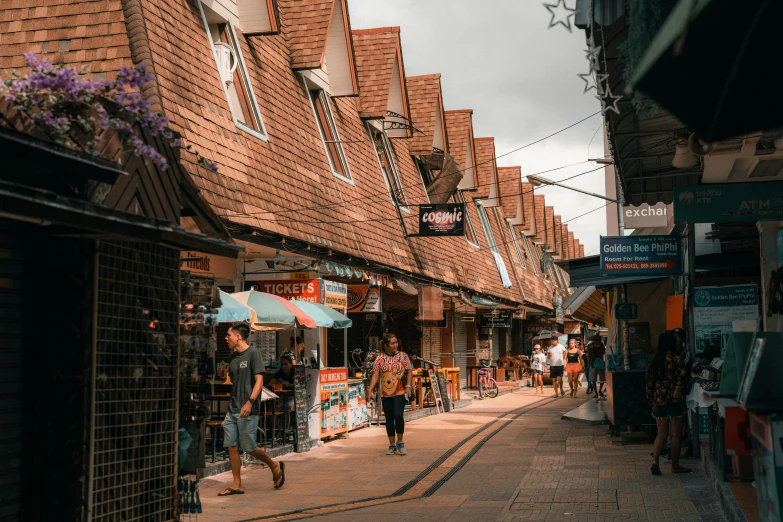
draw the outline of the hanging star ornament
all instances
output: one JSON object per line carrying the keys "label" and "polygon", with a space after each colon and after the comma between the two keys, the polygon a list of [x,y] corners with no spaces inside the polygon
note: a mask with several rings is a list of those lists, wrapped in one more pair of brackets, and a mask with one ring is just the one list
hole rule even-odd
{"label": "hanging star ornament", "polygon": [[617,105],[619,101],[624,96],[620,95],[615,96],[612,92],[610,87],[608,83],[607,84],[603,94],[599,94],[594,96],[601,101],[601,114],[604,115],[610,110],[614,111],[615,113],[619,115],[620,111]]}
{"label": "hanging star ornament", "polygon": [[608,78],[608,74],[601,74],[593,71],[591,66],[591,70],[587,73],[580,74],[576,75],[581,78],[585,83],[583,94],[593,89],[597,91],[598,95],[604,95],[604,90],[603,83]]}
{"label": "hanging star ornament", "polygon": [[596,46],[594,39],[594,35],[592,33],[588,42],[588,49],[584,52],[586,52],[586,57],[590,64],[590,71],[596,71],[596,72],[600,70],[600,55],[602,50],[602,46]]}
{"label": "hanging star ornament", "polygon": [[575,15],[575,9],[569,8],[567,6],[565,0],[557,0],[557,4],[543,4],[546,9],[551,13],[551,19],[548,28],[551,28],[559,24],[566,28],[570,32],[572,32],[571,21],[570,19]]}

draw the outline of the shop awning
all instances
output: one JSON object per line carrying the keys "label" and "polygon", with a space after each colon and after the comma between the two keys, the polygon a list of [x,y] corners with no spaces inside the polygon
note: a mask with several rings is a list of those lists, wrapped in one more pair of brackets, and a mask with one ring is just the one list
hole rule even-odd
{"label": "shop awning", "polygon": [[573,293],[563,305],[565,309],[570,310],[570,316],[578,320],[601,325],[605,324],[605,307],[601,302],[601,292],[596,292],[596,286],[594,286],[576,288]]}
{"label": "shop awning", "polygon": [[325,305],[304,301],[295,300],[291,302],[315,321],[316,325],[320,327],[337,328],[348,328],[352,326],[352,320]]}
{"label": "shop awning", "polygon": [[246,305],[255,311],[256,317],[251,319],[252,323],[266,326],[271,329],[275,329],[299,326],[307,328],[313,328],[317,326],[315,320],[296,306],[290,301],[278,296],[261,292],[250,290],[229,295],[239,302]]}
{"label": "shop awning", "polygon": [[632,283],[639,283],[657,281],[663,279],[669,276],[602,276],[600,273],[600,255],[565,261],[558,263],[570,276],[570,288],[588,287],[592,286],[597,287],[601,287]]}
{"label": "shop awning", "polygon": [[221,301],[221,305],[218,309],[217,319],[218,323],[224,323],[251,320],[254,314],[254,311],[246,305],[238,301],[226,292],[219,290],[219,296]]}

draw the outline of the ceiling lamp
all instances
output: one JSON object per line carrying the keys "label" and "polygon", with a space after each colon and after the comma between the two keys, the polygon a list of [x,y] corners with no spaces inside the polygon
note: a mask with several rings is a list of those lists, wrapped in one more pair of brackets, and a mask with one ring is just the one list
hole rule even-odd
{"label": "ceiling lamp", "polygon": [[672,160],[672,164],[675,168],[684,169],[695,167],[699,164],[699,158],[688,148],[688,141],[686,138],[682,138],[677,140],[675,148],[675,155]]}

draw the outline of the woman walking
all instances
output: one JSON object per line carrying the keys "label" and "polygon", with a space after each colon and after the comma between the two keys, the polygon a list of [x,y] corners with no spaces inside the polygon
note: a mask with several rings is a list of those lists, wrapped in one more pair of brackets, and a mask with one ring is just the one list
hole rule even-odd
{"label": "woman walking", "polygon": [[539,387],[541,395],[544,393],[543,384],[543,374],[546,363],[546,357],[542,352],[540,343],[534,346],[534,353],[531,359],[531,368],[533,375],[533,383],[537,393],[539,393]]}
{"label": "woman walking", "polygon": [[570,394],[573,399],[577,397],[580,375],[582,371],[582,365],[580,361],[582,360],[582,351],[577,346],[576,339],[570,339],[568,342],[568,348],[566,351],[566,370],[571,391]]}
{"label": "woman walking", "polygon": [[[387,333],[381,342],[382,353],[375,359],[372,376],[368,392],[371,396],[375,395],[375,388],[380,378],[381,385],[382,405],[385,418],[385,423],[389,444],[386,454],[391,455],[397,454],[406,455],[407,451],[403,443],[404,425],[404,411],[406,400],[411,396],[412,368],[410,360],[406,354],[399,351],[399,343],[396,335]],[[403,377],[406,381],[403,386]]]}
{"label": "woman walking", "polygon": [[656,421],[658,433],[654,443],[653,460],[650,470],[653,475],[660,475],[659,458],[663,451],[667,436],[671,437],[671,451],[672,473],[688,473],[693,470],[679,465],[682,427],[685,414],[687,410],[682,388],[686,377],[686,372],[681,363],[678,353],[677,341],[674,332],[666,331],[659,336],[656,354],[648,364],[646,372],[646,392],[648,403],[652,408],[652,414]]}

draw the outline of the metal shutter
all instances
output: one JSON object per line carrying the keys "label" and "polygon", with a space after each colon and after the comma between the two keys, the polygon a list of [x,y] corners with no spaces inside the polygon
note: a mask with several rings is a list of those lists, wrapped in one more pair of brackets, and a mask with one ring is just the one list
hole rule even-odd
{"label": "metal shutter", "polygon": [[500,336],[501,330],[506,330],[499,328],[492,328],[491,331],[491,360],[493,364],[496,364],[499,358]]}
{"label": "metal shutter", "polygon": [[22,334],[22,323],[23,297],[22,278],[25,267],[24,252],[22,246],[22,238],[13,222],[0,219],[0,329],[3,333],[0,339],[0,373],[2,377],[0,385],[0,460],[3,464],[0,468],[0,491],[2,491],[2,505],[0,509],[0,520],[19,520],[21,516],[21,456],[23,425],[22,418],[23,393],[22,386],[23,375],[22,366],[23,351]]}
{"label": "metal shutter", "polygon": [[437,364],[441,364],[441,334],[442,330],[439,328],[424,327],[423,329],[422,346],[421,344],[422,357],[431,361]]}
{"label": "metal shutter", "polygon": [[467,349],[467,338],[466,325],[463,321],[467,314],[459,314],[455,313],[455,335],[454,346],[456,363],[460,370],[460,387],[464,390],[467,386],[467,360],[468,356]]}
{"label": "metal shutter", "polygon": [[152,244],[100,242],[99,247],[95,354],[93,358],[93,391],[91,431],[89,497],[90,521],[134,520],[167,521],[176,519],[175,512],[178,441],[177,395],[178,367],[179,251]]}

